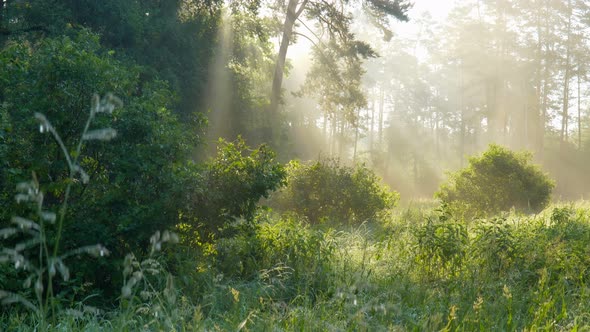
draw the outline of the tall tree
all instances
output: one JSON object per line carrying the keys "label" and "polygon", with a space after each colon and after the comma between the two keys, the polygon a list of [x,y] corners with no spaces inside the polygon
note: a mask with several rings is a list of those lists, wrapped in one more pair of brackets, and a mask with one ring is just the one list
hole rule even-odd
{"label": "tall tree", "polygon": [[[344,33],[348,28],[348,24],[341,24],[344,22],[349,22],[349,19],[342,21],[341,18],[350,18],[350,6],[343,2],[334,1],[306,0],[290,0],[282,7],[285,12],[284,22],[282,26],[280,45],[274,72],[270,102],[269,111],[269,115],[274,116],[278,111],[281,93],[286,57],[289,45],[293,39],[295,26],[296,22],[300,19],[301,15],[305,13],[308,19],[317,22],[321,25],[330,28],[335,33]],[[372,16],[376,24],[388,34],[387,23],[387,16],[393,16],[400,20],[407,20],[406,12],[412,6],[405,0],[369,0],[362,3],[362,7]]]}

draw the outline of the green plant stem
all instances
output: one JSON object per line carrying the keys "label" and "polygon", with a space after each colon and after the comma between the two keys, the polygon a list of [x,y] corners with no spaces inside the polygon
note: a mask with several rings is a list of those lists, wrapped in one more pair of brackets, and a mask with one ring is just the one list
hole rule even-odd
{"label": "green plant stem", "polygon": [[84,135],[86,134],[92,121],[94,117],[94,113],[92,110],[87,121],[81,137],[79,141],[73,161],[71,159],[68,152],[60,138],[55,132],[54,136],[60,145],[65,156],[68,161],[69,166],[70,170],[70,175],[68,179],[68,183],[66,188],[64,197],[64,201],[61,208],[58,223],[58,230],[56,236],[56,241],[54,247],[53,253],[53,257],[57,257],[62,230],[69,199],[72,183],[74,179],[76,171],[74,167],[80,154],[82,144]]}
{"label": "green plant stem", "polygon": [[[51,125],[50,131],[58,143],[67,160],[70,172],[66,188],[63,202],[59,212],[59,217],[56,238],[51,259],[56,259],[59,248],[65,216],[67,210],[69,198],[73,181],[77,170],[75,168],[81,149],[84,135],[86,134],[94,117],[94,110],[92,108],[77,146],[74,158],[72,159],[65,145],[56,131],[55,131]],[[49,301],[53,294],[52,283],[52,277],[50,273],[48,273],[48,290],[45,307],[48,307]],[[55,314],[55,306],[53,300],[51,303],[52,313]]]}

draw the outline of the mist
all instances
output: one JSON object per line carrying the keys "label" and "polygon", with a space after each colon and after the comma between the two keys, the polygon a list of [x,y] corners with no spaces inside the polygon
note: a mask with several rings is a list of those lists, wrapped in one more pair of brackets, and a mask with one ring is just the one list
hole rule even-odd
{"label": "mist", "polygon": [[[588,162],[588,39],[588,3],[581,1],[513,1],[473,1],[447,2],[417,1],[409,14],[409,22],[390,21],[390,37],[375,24],[374,18],[359,9],[353,11],[355,19],[351,27],[352,34],[375,50],[375,55],[350,61],[329,54],[330,40],[319,25],[305,18],[299,22],[287,58],[289,69],[283,86],[282,101],[283,125],[277,146],[284,159],[298,158],[305,160],[332,157],[349,164],[363,162],[369,165],[392,187],[408,199],[431,197],[447,172],[466,166],[468,158],[481,152],[492,142],[512,149],[531,151],[537,163],[557,181],[555,199],[578,199],[587,195],[590,182],[586,166]],[[278,49],[280,38],[274,38],[274,50]],[[343,93],[342,86],[354,87]],[[338,68],[338,74],[325,68]],[[264,140],[253,138],[253,144]],[[261,125],[253,131],[264,130]]]}

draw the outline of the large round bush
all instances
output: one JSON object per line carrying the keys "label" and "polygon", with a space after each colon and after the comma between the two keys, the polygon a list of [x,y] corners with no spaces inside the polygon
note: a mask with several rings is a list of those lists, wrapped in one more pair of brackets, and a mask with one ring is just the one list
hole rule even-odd
{"label": "large round bush", "polygon": [[467,217],[487,216],[514,208],[518,211],[525,212],[536,212],[544,208],[549,202],[554,183],[537,165],[531,164],[532,154],[525,152],[517,153],[503,147],[492,144],[481,156],[471,157],[467,167],[450,175],[446,183],[442,184],[439,190],[435,195],[453,211]]}
{"label": "large round bush", "polygon": [[323,220],[329,220],[341,223],[351,223],[360,222],[374,217],[378,212],[395,206],[399,195],[383,185],[375,173],[363,164],[359,164],[352,167],[339,164],[337,160],[330,159],[306,163],[295,161],[290,162],[288,166],[287,186],[278,194],[273,205],[282,211],[292,211],[307,217],[313,224]]}

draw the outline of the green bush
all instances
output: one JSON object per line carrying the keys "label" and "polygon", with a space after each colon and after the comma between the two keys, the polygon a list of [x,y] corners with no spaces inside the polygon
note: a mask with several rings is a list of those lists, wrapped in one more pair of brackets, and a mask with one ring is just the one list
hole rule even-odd
{"label": "green bush", "polygon": [[250,233],[243,232],[232,238],[222,239],[216,243],[215,267],[218,271],[231,278],[249,279],[257,278],[273,286],[274,298],[293,298],[304,294],[315,296],[328,290],[331,284],[330,279],[335,277],[331,274],[331,266],[336,248],[332,232],[325,232],[313,228],[300,217],[293,214],[284,214],[279,220],[274,220],[264,215],[260,215],[255,231]]}
{"label": "green bush", "polygon": [[509,269],[517,258],[518,254],[518,242],[515,236],[516,231],[514,226],[508,223],[505,217],[499,217],[481,222],[475,229],[475,235],[473,253],[475,253],[481,268],[477,270],[500,275],[506,274]]}
{"label": "green bush", "polygon": [[437,216],[430,216],[426,218],[426,223],[414,229],[414,235],[416,239],[415,256],[417,262],[423,269],[426,276],[442,275],[449,274],[455,275],[460,269],[463,264],[467,254],[468,236],[467,230],[465,225],[452,220],[444,209],[440,209]]}
{"label": "green bush", "polygon": [[[171,111],[175,103],[174,94],[162,81],[142,79],[143,68],[119,61],[101,47],[98,35],[84,30],[72,31],[70,36],[47,38],[35,44],[11,43],[0,51],[0,134],[0,227],[8,226],[11,215],[27,213],[13,199],[17,183],[29,180],[32,170],[37,174],[40,188],[44,193],[47,209],[55,210],[64,200],[66,189],[70,182],[68,168],[58,146],[50,136],[38,134],[39,126],[33,112],[43,112],[59,132],[65,146],[75,147],[85,124],[86,110],[93,91],[113,93],[123,100],[124,106],[113,111],[112,119],[96,118],[93,124],[99,128],[107,125],[118,131],[118,144],[90,141],[83,142],[84,153],[79,162],[90,178],[89,182],[72,188],[63,227],[63,237],[69,239],[64,245],[64,251],[100,242],[112,251],[115,257],[121,257],[130,250],[139,252],[148,245],[150,236],[158,229],[167,229],[176,225],[186,186],[176,170],[184,165],[192,147],[198,144],[199,122],[179,121]],[[118,265],[111,261],[90,262],[82,261],[73,268],[72,274],[89,276],[84,281],[96,288],[105,290],[100,300],[114,298],[118,282]]]}
{"label": "green bush", "polygon": [[435,196],[448,206],[453,213],[467,217],[490,216],[513,208],[521,212],[536,212],[542,210],[549,202],[554,183],[539,167],[530,163],[532,157],[530,153],[523,152],[517,153],[497,145],[492,144],[487,151],[480,156],[470,158],[467,167],[451,175],[446,183],[442,184]]}
{"label": "green bush", "polygon": [[273,205],[281,210],[292,211],[307,217],[313,224],[325,219],[345,223],[360,222],[375,217],[378,212],[395,206],[399,196],[380,183],[380,179],[365,164],[359,164],[353,167],[341,165],[337,160],[322,160],[306,164],[295,161],[290,162],[288,166],[287,186],[276,198]]}
{"label": "green bush", "polygon": [[260,199],[267,196],[273,191],[283,185],[286,174],[284,166],[275,160],[275,153],[266,146],[262,145],[255,149],[250,149],[240,137],[234,142],[220,141],[217,157],[201,166],[185,167],[183,176],[187,178],[188,183],[182,222],[196,233],[200,238],[227,236],[237,229],[240,219],[245,222],[245,226],[252,223]]}

